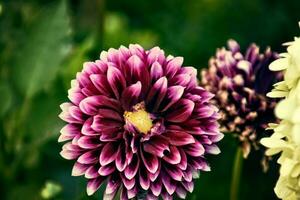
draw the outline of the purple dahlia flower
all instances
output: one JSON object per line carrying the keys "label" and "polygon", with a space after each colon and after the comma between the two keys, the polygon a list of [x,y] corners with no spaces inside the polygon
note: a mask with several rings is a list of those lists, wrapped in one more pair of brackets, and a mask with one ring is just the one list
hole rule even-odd
{"label": "purple dahlia flower", "polygon": [[131,45],[127,48],[122,46],[118,49],[110,49],[101,53],[100,60],[85,63],[82,71],[77,74],[76,79],[72,81],[69,96],[70,102],[61,104],[62,112],[59,117],[68,123],[62,128],[59,142],[68,141],[63,147],[61,154],[65,159],[76,160],[72,173],[73,177],[83,175],[88,179],[87,190],[88,195],[92,195],[106,179],[107,183],[103,199],[113,199],[119,190],[122,199],[129,199],[143,196],[149,199],[156,199],[160,196],[164,199],[171,199],[175,192],[179,198],[185,198],[187,192],[193,192],[193,179],[198,177],[200,171],[206,171],[210,169],[205,157],[208,154],[218,154],[220,151],[215,143],[221,140],[223,136],[219,131],[217,109],[208,101],[214,96],[198,85],[196,77],[197,71],[194,67],[183,67],[183,57],[165,56],[164,51],[157,47],[146,52],[140,45]]}
{"label": "purple dahlia flower", "polygon": [[273,112],[276,102],[275,100],[266,97],[266,93],[270,91],[274,83],[281,79],[281,74],[271,72],[267,66],[279,56],[271,51],[268,47],[262,55],[259,51],[259,47],[252,43],[244,55],[240,51],[239,44],[233,40],[228,40],[228,49],[222,48],[217,50],[216,55],[210,59],[208,69],[202,71],[202,86],[210,92],[215,94],[214,103],[220,107],[221,119],[221,131],[233,133],[239,140],[243,148],[243,153],[245,158],[249,155],[252,146],[257,150],[259,146],[259,140],[269,134],[266,130],[268,123],[276,120]]}

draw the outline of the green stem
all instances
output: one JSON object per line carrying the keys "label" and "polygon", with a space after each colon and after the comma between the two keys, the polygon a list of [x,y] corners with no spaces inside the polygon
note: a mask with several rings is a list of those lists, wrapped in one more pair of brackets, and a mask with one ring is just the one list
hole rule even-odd
{"label": "green stem", "polygon": [[230,200],[238,200],[239,198],[240,179],[240,178],[242,170],[243,158],[242,148],[238,147],[236,153],[234,161],[233,169],[232,174],[232,178],[230,194]]}

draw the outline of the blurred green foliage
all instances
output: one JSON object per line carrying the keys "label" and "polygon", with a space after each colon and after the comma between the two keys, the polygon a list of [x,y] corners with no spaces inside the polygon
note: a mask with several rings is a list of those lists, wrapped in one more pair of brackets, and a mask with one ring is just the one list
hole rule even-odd
{"label": "blurred green foliage", "polygon": [[[131,43],[139,43],[147,48],[157,45],[165,49],[168,54],[185,56],[185,65],[193,65],[199,69],[206,66],[208,58],[213,55],[216,48],[224,45],[229,37],[238,40],[244,49],[250,42],[255,42],[264,48],[269,45],[277,51],[282,51],[281,43],[290,40],[298,31],[297,22],[300,17],[299,13],[300,1],[296,0],[191,0],[187,1],[173,0],[139,0],[116,0],[112,1],[96,0],[83,1],[77,0],[60,1],[56,0],[0,0],[0,116],[1,120],[0,133],[0,198],[9,200],[50,198],[55,199],[88,199],[85,193],[85,178],[71,177],[72,162],[66,161],[59,156],[60,146],[57,140],[62,123],[58,118],[60,104],[65,101],[70,81],[81,68],[84,61],[97,59],[101,50]],[[222,154],[214,158],[209,158],[213,171],[209,173],[203,173],[195,185],[195,192],[187,197],[190,199],[228,199],[232,165],[236,144],[232,137],[226,137],[221,143]],[[244,163],[242,178],[241,199],[276,199],[272,191],[279,171],[275,163],[271,162],[270,170],[266,173],[261,172],[259,161],[254,154]],[[100,199],[104,188],[102,188],[90,199]]]}

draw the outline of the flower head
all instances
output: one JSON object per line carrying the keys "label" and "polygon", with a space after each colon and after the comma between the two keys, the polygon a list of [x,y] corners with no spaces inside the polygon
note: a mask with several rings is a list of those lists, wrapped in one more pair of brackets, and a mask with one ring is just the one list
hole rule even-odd
{"label": "flower head", "polygon": [[284,80],[275,84],[273,91],[267,95],[271,97],[283,97],[284,99],[280,101],[276,107],[275,112],[276,116],[282,121],[278,124],[272,125],[269,127],[275,130],[272,136],[264,138],[260,141],[263,145],[269,148],[265,153],[270,156],[281,152],[278,162],[280,165],[280,176],[274,190],[278,197],[285,200],[289,200],[300,199],[300,123],[300,80],[299,82],[300,74],[300,38],[295,38],[294,42],[286,43],[290,46],[287,49],[287,53],[280,54],[281,58],[275,61],[270,65],[270,69],[278,71],[284,70]]}
{"label": "flower head", "polygon": [[233,40],[228,40],[228,49],[224,48],[218,49],[215,56],[210,59],[208,69],[202,71],[202,85],[209,91],[215,94],[214,103],[220,107],[221,117],[221,124],[223,132],[229,132],[234,134],[234,136],[238,137],[243,149],[243,153],[245,158],[249,155],[252,146],[258,150],[258,142],[266,133],[265,128],[267,127],[267,123],[275,119],[272,111],[277,101],[269,99],[265,96],[279,76],[278,74],[271,72],[268,68],[269,63],[273,61],[277,56],[268,48],[262,55],[259,51],[259,47],[252,43],[244,55],[240,52],[240,48],[237,42]]}
{"label": "flower head", "polygon": [[160,196],[164,199],[171,199],[175,192],[179,198],[185,198],[187,192],[193,192],[193,179],[198,177],[200,171],[206,171],[210,169],[205,157],[208,154],[216,154],[220,152],[216,144],[224,136],[219,132],[217,108],[209,102],[213,95],[198,85],[196,76],[197,70],[192,67],[183,67],[183,58],[170,56],[166,57],[163,50],[157,47],[145,51],[140,45],[131,45],[127,48],[122,46],[118,49],[110,49],[101,53],[99,61],[85,63],[82,71],[77,74],[76,79],[72,81],[69,96],[70,102],[61,104],[62,112],[60,116],[67,124],[61,131],[59,142],[68,141],[63,147],[61,154],[66,159],[76,160],[72,173],[75,176],[84,175],[88,180],[87,191],[88,195],[92,195],[106,179],[107,182],[103,199],[113,199],[119,190],[121,191],[121,199],[128,199],[140,196],[145,196],[150,199],[156,199]]}

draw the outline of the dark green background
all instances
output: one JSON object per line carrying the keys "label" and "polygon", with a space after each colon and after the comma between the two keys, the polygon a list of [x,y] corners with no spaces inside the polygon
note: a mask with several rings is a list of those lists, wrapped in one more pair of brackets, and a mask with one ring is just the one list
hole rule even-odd
{"label": "dark green background", "polygon": [[[146,48],[160,46],[169,54],[185,56],[185,65],[191,65],[200,68],[207,66],[207,61],[215,52],[216,48],[225,45],[227,39],[234,38],[239,42],[244,50],[249,43],[256,42],[264,49],[267,45],[280,52],[284,50],[280,43],[292,40],[294,35],[300,34],[298,27],[300,0],[178,0],[106,0],[67,1],[49,0],[0,0],[0,117],[1,121],[0,132],[0,199],[17,200],[29,199],[33,200],[42,198],[40,194],[47,181],[52,181],[62,186],[62,191],[53,199],[88,199],[85,190],[85,178],[71,177],[72,161],[66,161],[59,156],[61,145],[57,143],[59,129],[64,125],[58,118],[60,104],[66,100],[68,88],[77,71],[81,70],[83,61],[98,59],[100,50],[138,42]],[[227,200],[229,196],[231,170],[237,142],[227,135],[220,145],[223,154],[209,157],[212,169],[211,173],[202,173],[200,179],[196,182],[194,193],[188,196],[188,199],[217,200]],[[261,172],[259,159],[254,152],[244,163],[241,190],[241,199],[271,200],[275,198],[273,190],[278,174],[278,168],[274,160],[268,173]],[[89,199],[101,199],[103,188]]]}

